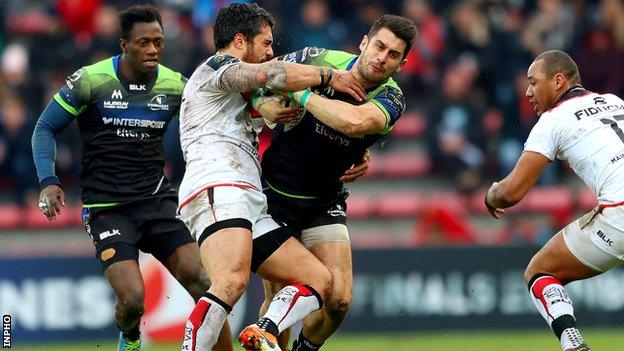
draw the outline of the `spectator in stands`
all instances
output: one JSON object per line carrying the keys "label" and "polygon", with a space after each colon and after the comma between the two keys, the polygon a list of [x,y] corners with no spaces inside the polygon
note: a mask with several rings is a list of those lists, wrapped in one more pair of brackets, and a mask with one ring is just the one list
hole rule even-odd
{"label": "spectator in stands", "polygon": [[38,188],[36,181],[36,175],[31,156],[30,135],[33,127],[26,108],[21,100],[17,96],[9,95],[0,101],[0,173],[3,179],[7,179],[11,182],[12,196],[14,201],[21,205],[34,202]]}
{"label": "spectator in stands", "polygon": [[346,27],[338,21],[334,20],[328,4],[325,0],[305,0],[301,6],[300,13],[300,23],[292,33],[294,43],[306,43],[311,46],[324,47],[340,47],[347,35]]}
{"label": "spectator in stands", "polygon": [[434,164],[437,170],[454,177],[460,190],[471,190],[478,186],[480,179],[481,169],[485,161],[484,154],[479,144],[483,139],[481,123],[481,117],[484,111],[484,96],[480,94],[475,85],[475,80],[478,74],[478,69],[473,57],[465,56],[448,68],[442,81],[442,96],[434,95],[431,99],[436,99],[432,104],[432,110],[429,114],[430,120],[429,125],[435,126],[435,131],[430,134],[430,145],[433,155]]}
{"label": "spectator in stands", "polygon": [[571,47],[575,33],[575,15],[573,7],[567,2],[560,0],[537,0],[537,12],[529,19],[522,37],[523,46],[534,56],[550,48],[556,48],[566,50]]}

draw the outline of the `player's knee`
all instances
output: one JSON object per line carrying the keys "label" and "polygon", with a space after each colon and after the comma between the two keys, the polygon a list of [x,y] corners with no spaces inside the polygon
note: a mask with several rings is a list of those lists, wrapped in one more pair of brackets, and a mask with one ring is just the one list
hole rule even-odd
{"label": "player's knee", "polygon": [[324,301],[328,301],[330,299],[333,287],[333,278],[331,274],[327,269],[321,272],[323,273],[318,273],[316,281],[312,285],[317,291],[321,296]]}
{"label": "player's knee", "polygon": [[180,283],[189,293],[195,300],[199,299],[210,287],[210,281],[207,275],[203,272],[202,268],[198,270],[192,270],[180,272],[179,274],[176,274],[176,278]]}
{"label": "player's knee", "polygon": [[[239,298],[243,293],[249,281],[249,275],[241,274],[232,274],[221,282],[221,286],[222,285],[221,289],[225,290],[225,294],[232,297]],[[216,288],[219,289],[219,287]]]}
{"label": "player's knee", "polygon": [[143,305],[144,298],[144,294],[137,292],[129,292],[121,294],[118,298],[117,306],[127,318],[134,318],[142,316],[144,312],[144,303]]}
{"label": "player's knee", "polygon": [[327,313],[332,320],[336,320],[340,321],[344,319],[350,308],[351,304],[351,299],[341,297],[337,299],[332,299],[327,306]]}

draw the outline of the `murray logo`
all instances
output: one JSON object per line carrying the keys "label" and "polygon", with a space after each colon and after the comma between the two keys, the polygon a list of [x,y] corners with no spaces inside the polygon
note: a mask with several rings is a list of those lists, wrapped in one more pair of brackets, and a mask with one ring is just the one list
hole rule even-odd
{"label": "murray logo", "polygon": [[123,99],[123,95],[121,91],[122,90],[114,89],[111,95],[111,99],[115,99],[113,100],[105,100],[103,104],[105,109],[127,109],[129,104],[128,102],[124,101],[116,101]]}
{"label": "murray logo", "polygon": [[129,89],[135,91],[145,91],[146,89],[146,85],[142,84],[138,85],[139,84],[129,84]]}
{"label": "murray logo", "polygon": [[112,100],[113,99],[122,99],[123,97],[123,96],[120,90],[114,89],[111,95]]}
{"label": "murray logo", "polygon": [[167,103],[167,98],[165,94],[159,94],[155,96],[154,96],[147,105],[153,111],[162,110],[167,111],[169,110],[169,106]]}

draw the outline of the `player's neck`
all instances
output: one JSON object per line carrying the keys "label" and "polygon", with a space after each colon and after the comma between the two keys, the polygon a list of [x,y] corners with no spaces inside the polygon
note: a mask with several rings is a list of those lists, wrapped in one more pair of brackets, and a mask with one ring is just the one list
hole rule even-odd
{"label": "player's neck", "polygon": [[129,81],[133,82],[142,81],[149,81],[153,76],[154,72],[144,74],[132,69],[125,59],[124,54],[122,54],[119,60],[119,72],[123,77]]}
{"label": "player's neck", "polygon": [[366,79],[360,72],[358,68],[360,58],[359,57],[350,69],[350,71],[359,83],[361,83],[364,89],[367,90],[374,86],[379,84],[380,83],[371,82]]}

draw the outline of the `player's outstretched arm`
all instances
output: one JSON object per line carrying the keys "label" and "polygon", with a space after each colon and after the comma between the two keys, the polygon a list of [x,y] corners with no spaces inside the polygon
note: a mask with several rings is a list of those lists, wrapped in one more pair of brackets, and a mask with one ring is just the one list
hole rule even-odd
{"label": "player's outstretched arm", "polygon": [[320,67],[273,60],[260,64],[238,63],[231,66],[221,75],[220,86],[222,90],[230,92],[246,92],[264,86],[277,90],[294,91],[305,89],[312,86],[327,85],[338,91],[348,93],[361,102],[366,95],[362,86],[350,72],[332,70],[326,67]]}
{"label": "player's outstretched arm", "polygon": [[498,218],[505,212],[502,209],[513,206],[521,201],[528,192],[535,184],[544,170],[550,163],[549,159],[545,156],[536,152],[530,151],[523,152],[511,173],[502,180],[493,184],[488,191],[485,198],[485,204],[488,210],[493,217]]}
{"label": "player's outstretched arm", "polygon": [[359,136],[378,133],[383,131],[387,125],[387,119],[385,115],[379,107],[370,101],[358,106],[343,101],[325,98],[307,91],[298,91],[289,95],[294,99],[306,107],[309,112],[322,122],[332,128],[348,136]]}
{"label": "player's outstretched arm", "polygon": [[74,117],[60,106],[56,101],[52,100],[42,113],[37,122],[31,139],[33,156],[41,189],[39,203],[39,207],[43,214],[50,220],[55,219],[57,214],[60,214],[62,206],[65,206],[65,196],[63,191],[60,186],[60,181],[55,172],[56,144],[55,137],[66,128],[73,121]]}

